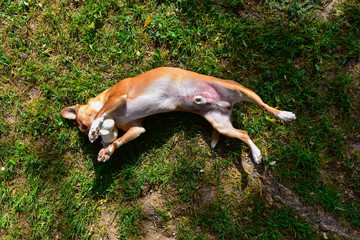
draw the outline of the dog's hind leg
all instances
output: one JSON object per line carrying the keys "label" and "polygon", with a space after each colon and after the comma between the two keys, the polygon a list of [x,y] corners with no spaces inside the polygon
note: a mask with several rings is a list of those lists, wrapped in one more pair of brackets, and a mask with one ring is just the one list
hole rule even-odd
{"label": "dog's hind leg", "polygon": [[[214,131],[213,135],[212,146],[217,144],[213,144],[214,142],[216,143],[218,138],[218,133],[222,134],[228,137],[235,138],[240,140],[247,144],[251,151],[253,159],[256,163],[260,163],[261,161],[261,153],[259,149],[257,147],[252,141],[246,132],[238,129],[235,129],[232,125],[230,120],[230,116],[228,113],[224,113],[219,111],[209,111],[203,115],[207,121],[209,121],[212,126],[214,127]],[[215,140],[214,138],[215,135]]]}
{"label": "dog's hind leg", "polygon": [[216,129],[213,129],[212,138],[211,145],[212,149],[213,147],[214,149],[217,144],[219,140],[220,134]]}

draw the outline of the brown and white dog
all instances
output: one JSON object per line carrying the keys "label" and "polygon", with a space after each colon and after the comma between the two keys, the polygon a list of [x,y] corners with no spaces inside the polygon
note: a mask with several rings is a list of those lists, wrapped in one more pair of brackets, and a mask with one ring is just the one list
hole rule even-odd
{"label": "brown and white dog", "polygon": [[64,118],[76,120],[81,131],[87,134],[91,142],[95,141],[99,135],[100,127],[105,119],[114,119],[117,128],[126,131],[121,137],[106,145],[99,151],[98,161],[107,161],[117,148],[136,138],[145,131],[142,122],[143,118],[154,114],[175,111],[183,111],[195,113],[204,117],[214,128],[211,145],[215,148],[220,134],[241,140],[249,146],[255,163],[261,163],[261,153],[245,131],[236,129],[231,125],[230,117],[233,105],[240,101],[251,101],[267,112],[284,121],[291,121],[296,119],[294,112],[280,111],[269,106],[263,102],[261,98],[252,91],[236,82],[229,80],[224,80],[176,68],[162,67],[151,70],[132,78],[126,78],[88,101],[87,105],[77,105],[64,108],[61,113]]}

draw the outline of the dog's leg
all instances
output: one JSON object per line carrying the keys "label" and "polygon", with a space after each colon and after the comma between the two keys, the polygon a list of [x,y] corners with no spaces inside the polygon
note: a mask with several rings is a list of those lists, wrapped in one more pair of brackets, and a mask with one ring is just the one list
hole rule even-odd
{"label": "dog's leg", "polygon": [[212,138],[211,145],[212,149],[213,147],[214,149],[217,144],[219,140],[220,134],[216,129],[213,129]]}
{"label": "dog's leg", "polygon": [[238,91],[245,95],[245,98],[241,100],[249,101],[254,103],[263,110],[268,112],[277,118],[284,121],[291,121],[296,119],[296,115],[294,113],[287,111],[281,111],[271,107],[263,102],[261,98],[255,93],[249,89],[246,88],[242,86],[238,88]]}
{"label": "dog's leg", "polygon": [[107,161],[117,148],[118,148],[124,144],[136,138],[140,135],[145,132],[145,128],[144,128],[140,125],[138,126],[133,126],[128,129],[125,133],[124,135],[117,139],[106,147],[100,150],[99,154],[98,155],[98,161],[103,162]]}
{"label": "dog's leg", "polygon": [[90,141],[93,142],[98,138],[101,124],[104,122],[105,117],[120,108],[126,103],[127,95],[121,95],[123,96],[116,97],[112,97],[107,100],[104,105],[97,114],[90,128],[88,136]]}
{"label": "dog's leg", "polygon": [[[261,152],[249,137],[247,133],[244,131],[236,129],[232,126],[230,119],[230,115],[227,113],[225,113],[217,111],[212,111],[205,114],[204,115],[205,119],[207,119],[214,128],[216,132],[212,134],[214,135],[216,139],[218,137],[218,133],[222,134],[228,137],[235,138],[236,138],[242,141],[247,144],[251,151],[253,159],[256,163],[260,163],[261,161]],[[213,146],[213,141],[212,144]]]}

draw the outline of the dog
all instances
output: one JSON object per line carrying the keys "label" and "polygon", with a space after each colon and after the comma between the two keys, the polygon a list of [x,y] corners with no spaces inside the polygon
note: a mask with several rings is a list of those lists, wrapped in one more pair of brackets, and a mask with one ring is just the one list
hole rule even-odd
{"label": "dog", "polygon": [[155,114],[176,111],[182,111],[194,113],[203,116],[214,128],[212,136],[211,147],[215,147],[219,139],[220,134],[243,141],[250,148],[253,159],[257,164],[261,162],[261,152],[249,137],[246,132],[233,127],[230,119],[233,106],[240,101],[248,101],[254,103],[263,110],[284,121],[291,121],[297,118],[294,113],[287,111],[280,111],[265,104],[259,96],[249,89],[234,81],[221,79],[177,68],[161,67],[146,72],[132,78],[127,78],[122,80],[88,101],[86,105],[77,105],[64,108],[61,113],[62,117],[76,121],[81,131],[87,134],[92,143],[98,138],[101,126],[106,119],[113,119],[117,128],[126,132],[112,142],[104,144],[98,155],[98,161],[103,162],[107,161],[117,148],[134,139],[146,131],[141,122],[145,117]]}

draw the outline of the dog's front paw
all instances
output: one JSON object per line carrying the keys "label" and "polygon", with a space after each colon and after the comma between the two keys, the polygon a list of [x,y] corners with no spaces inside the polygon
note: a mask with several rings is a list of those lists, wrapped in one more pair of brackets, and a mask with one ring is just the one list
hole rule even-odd
{"label": "dog's front paw", "polygon": [[101,118],[97,118],[99,119],[95,119],[92,124],[89,131],[88,136],[91,143],[92,141],[92,143],[98,138],[100,130],[100,127],[102,123],[104,120]]}
{"label": "dog's front paw", "polygon": [[104,162],[108,161],[110,157],[113,153],[114,152],[114,148],[113,144],[110,144],[110,145],[100,150],[98,156],[98,161],[100,162]]}
{"label": "dog's front paw", "polygon": [[93,127],[93,125],[90,129],[88,136],[91,143],[92,143],[98,138],[100,129],[99,127]]}

